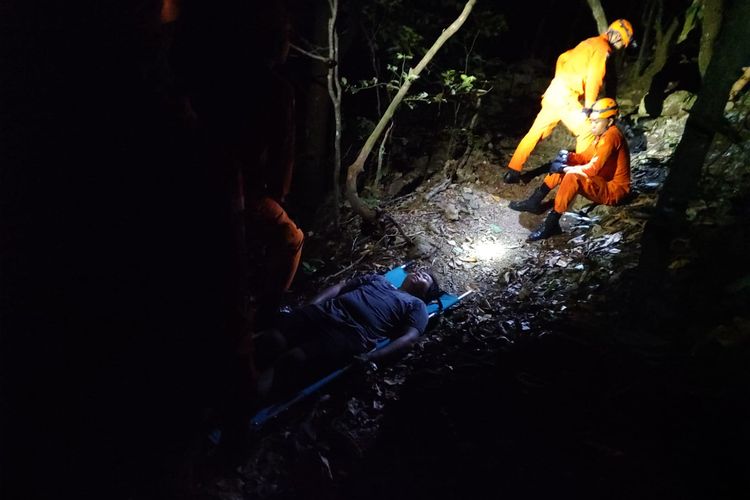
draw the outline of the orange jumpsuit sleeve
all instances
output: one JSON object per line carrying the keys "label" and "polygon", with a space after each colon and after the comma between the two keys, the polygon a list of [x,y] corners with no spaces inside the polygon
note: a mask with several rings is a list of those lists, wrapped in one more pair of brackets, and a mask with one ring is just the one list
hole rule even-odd
{"label": "orange jumpsuit sleeve", "polygon": [[[579,154],[569,153],[568,160],[569,165],[582,165],[584,173],[592,179],[598,179],[597,186],[602,180],[606,185],[606,190],[592,198],[590,192],[587,196],[593,200],[598,199],[600,203],[614,204],[620,201],[630,190],[630,158],[627,141],[617,127],[613,125],[591,144],[586,150]],[[591,162],[594,157],[595,161]]]}
{"label": "orange jumpsuit sleeve", "polygon": [[618,135],[604,134],[593,145],[594,153],[589,160],[595,156],[596,156],[596,160],[583,170],[589,177],[598,175],[604,166],[619,149]]}
{"label": "orange jumpsuit sleeve", "polygon": [[628,177],[630,169],[628,146],[619,130],[613,125],[599,137],[582,153],[568,153],[568,165],[586,165],[596,156],[595,161],[582,170],[590,177],[597,176],[602,177],[608,181],[618,177],[618,172],[628,172]]}
{"label": "orange jumpsuit sleeve", "polygon": [[567,165],[572,166],[582,165],[587,163],[593,156],[594,149],[593,148],[593,142],[591,146],[581,153],[576,153],[571,150],[568,154]]}
{"label": "orange jumpsuit sleeve", "polygon": [[591,107],[597,99],[605,77],[607,60],[611,49],[606,34],[589,38],[579,43],[576,47],[561,54],[557,59],[555,75],[553,83],[557,89],[564,88],[583,98],[586,107]]}
{"label": "orange jumpsuit sleeve", "polygon": [[608,162],[611,157],[614,161],[617,153],[621,146],[621,135],[606,131],[603,135],[598,138],[584,151],[580,153],[569,152],[568,157],[567,164],[571,166],[584,165],[588,164],[595,156],[597,160],[583,170],[589,176],[596,176]]}

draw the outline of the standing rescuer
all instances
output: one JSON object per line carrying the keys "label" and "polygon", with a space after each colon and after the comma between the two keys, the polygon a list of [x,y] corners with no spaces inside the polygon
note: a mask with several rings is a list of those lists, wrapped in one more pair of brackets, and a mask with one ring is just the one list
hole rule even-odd
{"label": "standing rescuer", "polygon": [[630,191],[630,155],[627,142],[623,135],[615,125],[615,120],[618,115],[618,106],[615,100],[610,98],[603,98],[594,103],[590,116],[591,125],[590,129],[593,140],[587,149],[581,153],[561,151],[551,164],[550,171],[542,183],[527,200],[510,202],[509,207],[514,210],[538,213],[543,211],[542,202],[551,189],[559,186],[554,202],[554,207],[542,224],[528,236],[528,241],[534,241],[543,239],[562,232],[559,223],[560,218],[577,194],[581,194],[595,203],[610,205],[618,204]]}
{"label": "standing rescuer", "polygon": [[255,327],[267,326],[273,322],[281,304],[283,294],[290,288],[300,262],[304,238],[304,234],[287,212],[284,204],[290,191],[295,159],[295,109],[294,88],[282,75],[280,67],[287,61],[290,44],[290,25],[284,9],[280,9],[275,22],[266,21],[266,25],[257,31],[265,37],[264,42],[268,44],[266,61],[268,71],[260,73],[256,88],[261,89],[260,99],[249,94],[246,111],[255,121],[247,121],[238,145],[236,158],[240,159],[246,223],[247,248],[252,247],[258,240],[265,248],[265,254],[259,268],[257,288],[258,300],[255,321]]}
{"label": "standing rescuer", "polygon": [[595,137],[591,136],[588,118],[593,104],[598,97],[606,72],[606,63],[612,49],[619,50],[633,43],[633,29],[631,23],[624,19],[618,19],[611,24],[606,32],[596,37],[589,38],[581,42],[574,48],[565,52],[558,57],[554,77],[542,98],[541,109],[530,129],[518,145],[508,165],[508,169],[503,178],[505,183],[518,183],[523,166],[539,141],[549,136],[560,121],[576,136],[576,153],[580,153],[587,149]]}

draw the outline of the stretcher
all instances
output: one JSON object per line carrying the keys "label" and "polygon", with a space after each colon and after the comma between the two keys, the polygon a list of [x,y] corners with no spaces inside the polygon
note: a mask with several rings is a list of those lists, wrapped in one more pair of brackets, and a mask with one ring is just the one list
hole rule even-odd
{"label": "stretcher", "polygon": [[[262,409],[252,417],[250,424],[251,428],[258,429],[268,421],[303,399],[319,390],[351,369],[354,365],[350,364],[331,373],[306,387],[284,402],[274,404]],[[427,305],[428,318],[432,318],[457,305],[463,299],[474,292],[470,290],[458,296],[445,292],[435,301]],[[410,264],[408,263],[390,270],[383,275],[396,287],[400,287],[408,273],[407,269]],[[376,346],[373,352],[387,345],[391,340],[385,339]]]}

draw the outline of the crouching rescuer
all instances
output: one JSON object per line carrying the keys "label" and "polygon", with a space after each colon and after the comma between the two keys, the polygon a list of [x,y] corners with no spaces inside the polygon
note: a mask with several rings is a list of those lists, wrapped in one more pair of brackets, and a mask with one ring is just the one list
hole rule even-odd
{"label": "crouching rescuer", "polygon": [[592,107],[591,118],[591,129],[594,139],[588,148],[580,153],[561,151],[551,164],[550,172],[545,178],[542,185],[535,189],[526,200],[510,202],[509,207],[514,210],[535,213],[542,213],[544,209],[542,202],[551,190],[558,186],[553,207],[542,224],[528,236],[528,242],[544,239],[562,232],[559,222],[561,216],[568,208],[578,193],[598,204],[615,205],[622,201],[630,192],[630,155],[626,139],[615,124],[618,113],[618,105],[613,98],[601,98]]}

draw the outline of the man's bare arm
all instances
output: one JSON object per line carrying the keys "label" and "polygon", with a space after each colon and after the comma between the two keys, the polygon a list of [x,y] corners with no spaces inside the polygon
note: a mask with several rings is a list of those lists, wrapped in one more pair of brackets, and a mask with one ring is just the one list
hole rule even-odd
{"label": "man's bare arm", "polygon": [[402,335],[393,340],[387,345],[380,349],[371,353],[367,354],[368,360],[378,363],[393,361],[402,357],[413,347],[420,335],[420,331],[413,327],[407,327]]}
{"label": "man's bare arm", "polygon": [[313,297],[308,303],[311,304],[319,304],[325,301],[335,297],[339,295],[347,284],[347,282],[341,282],[331,286],[323,290]]}

